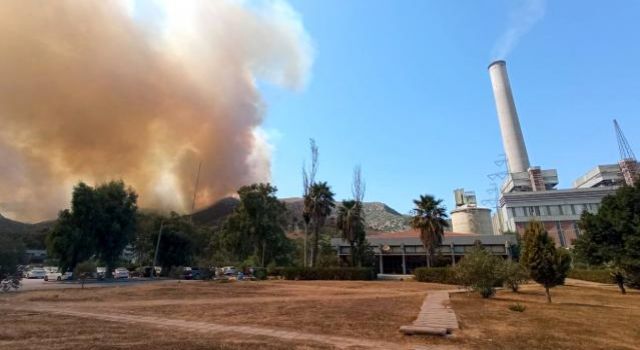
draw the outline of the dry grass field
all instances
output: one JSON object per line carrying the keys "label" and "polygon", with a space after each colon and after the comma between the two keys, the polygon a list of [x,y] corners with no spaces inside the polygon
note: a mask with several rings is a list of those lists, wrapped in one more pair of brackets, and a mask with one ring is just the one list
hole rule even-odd
{"label": "dry grass field", "polygon": [[[412,337],[400,335],[397,328],[414,320],[425,295],[431,290],[452,289],[444,285],[389,281],[364,282],[316,281],[277,281],[225,283],[173,282],[101,288],[36,291],[0,295],[0,349],[231,349],[331,349],[341,342],[331,337],[340,337],[369,347],[409,349],[418,344],[432,345],[434,349],[635,349],[640,342],[640,293],[633,291],[624,297],[611,288],[565,286],[553,289],[554,304],[546,304],[542,289],[534,285],[526,286],[520,294],[501,290],[494,299],[484,300],[472,294],[460,293],[452,295],[452,304],[461,323],[461,329],[450,338]],[[508,307],[517,302],[526,306],[525,312],[512,312]],[[208,325],[224,325],[211,331],[199,329]],[[118,315],[119,319],[109,319],[110,315]],[[254,328],[264,332],[252,334]]]}
{"label": "dry grass field", "polygon": [[[552,304],[547,304],[543,289],[536,285],[526,285],[521,292],[499,291],[496,297],[491,299],[483,299],[478,296],[465,293],[452,295],[452,304],[461,323],[461,330],[457,334],[456,343],[475,349],[630,349],[640,349],[640,292],[636,290],[629,290],[627,295],[620,294],[615,286],[611,288],[563,286],[552,289]],[[517,312],[509,310],[509,306],[516,303],[526,306],[525,312]]]}

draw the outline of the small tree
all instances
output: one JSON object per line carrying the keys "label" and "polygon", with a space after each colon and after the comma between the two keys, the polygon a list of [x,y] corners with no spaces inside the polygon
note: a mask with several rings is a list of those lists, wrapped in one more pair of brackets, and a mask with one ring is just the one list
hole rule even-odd
{"label": "small tree", "polygon": [[86,279],[92,276],[93,273],[96,272],[96,266],[94,262],[90,261],[85,261],[76,265],[73,273],[75,277],[81,281],[81,287],[83,290]]}
{"label": "small tree", "polygon": [[562,249],[556,249],[555,244],[549,236],[540,222],[532,221],[527,226],[525,233],[525,242],[522,261],[524,265],[528,270],[531,278],[544,287],[547,297],[547,301],[551,304],[550,288],[564,284],[565,277],[570,269],[571,261],[569,253]]}
{"label": "small tree", "polygon": [[501,272],[502,262],[500,258],[493,255],[481,246],[477,246],[458,263],[455,269],[456,277],[462,285],[480,293],[483,298],[489,298],[495,294],[495,286],[500,285],[501,279]]}
{"label": "small tree", "polygon": [[510,288],[514,292],[518,292],[519,286],[523,283],[527,281],[529,277],[528,272],[521,264],[509,260],[505,260],[502,265],[502,268],[501,272],[504,286]]}

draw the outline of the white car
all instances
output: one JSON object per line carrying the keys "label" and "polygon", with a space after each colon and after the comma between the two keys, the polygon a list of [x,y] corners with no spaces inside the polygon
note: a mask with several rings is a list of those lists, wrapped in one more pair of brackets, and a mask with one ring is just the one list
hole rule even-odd
{"label": "white car", "polygon": [[222,268],[224,274],[227,275],[235,275],[237,274],[237,270],[236,267],[232,266],[226,266]]}
{"label": "white car", "polygon": [[129,272],[126,268],[120,267],[118,268],[117,268],[113,271],[113,275],[114,279],[119,279],[123,278],[124,279],[128,279],[129,277]]}
{"label": "white car", "polygon": [[26,277],[26,278],[31,279],[44,279],[47,273],[45,269],[39,267],[35,267],[33,268],[27,272]]}
{"label": "white car", "polygon": [[72,272],[67,272],[63,273],[56,271],[54,272],[50,272],[45,275],[44,280],[47,281],[56,281],[71,280],[73,276]]}

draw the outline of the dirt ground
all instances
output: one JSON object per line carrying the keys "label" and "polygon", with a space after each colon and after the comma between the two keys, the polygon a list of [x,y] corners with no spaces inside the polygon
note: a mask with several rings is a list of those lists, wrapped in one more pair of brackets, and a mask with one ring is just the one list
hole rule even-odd
{"label": "dirt ground", "polygon": [[[623,297],[614,288],[565,286],[552,289],[553,303],[547,304],[542,289],[534,285],[527,285],[519,294],[501,290],[493,299],[482,299],[473,294],[459,293],[452,295],[452,304],[462,327],[449,338],[402,336],[397,328],[414,320],[428,291],[456,288],[452,286],[396,281],[356,282],[328,281],[276,281],[221,283],[196,281],[180,283],[173,281],[164,283],[79,290],[75,289],[22,292],[0,296],[0,348],[5,349],[231,349],[331,349],[344,344],[365,344],[361,348],[412,349],[416,344],[429,345],[428,349],[636,349],[640,341],[640,292],[632,291]],[[516,303],[526,306],[525,312],[510,311],[508,307]]]}
{"label": "dirt ground", "polygon": [[[277,349],[284,348],[316,349],[333,348],[330,344],[304,339],[289,340],[224,333],[216,334],[192,333],[141,324],[133,326],[116,322],[106,322],[61,315],[52,315],[44,310],[53,307],[57,309],[96,313],[155,317],[160,319],[181,320],[238,326],[252,326],[324,336],[337,336],[378,341],[382,344],[397,344],[400,349],[412,344],[429,343],[427,338],[406,338],[397,331],[400,326],[409,323],[415,318],[421,304],[428,291],[452,288],[442,285],[395,281],[357,282],[323,281],[276,281],[221,283],[195,281],[80,290],[76,289],[25,292],[0,296],[0,308],[5,316],[0,321],[0,349],[18,349],[71,348],[75,349],[116,348],[183,349],[217,348],[224,349]],[[16,310],[25,307],[29,310]]]}

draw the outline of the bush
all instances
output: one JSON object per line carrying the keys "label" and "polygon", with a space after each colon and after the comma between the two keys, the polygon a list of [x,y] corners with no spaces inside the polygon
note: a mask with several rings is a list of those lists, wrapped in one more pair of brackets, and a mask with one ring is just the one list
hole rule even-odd
{"label": "bush", "polygon": [[267,277],[267,268],[257,267],[256,268],[252,268],[254,269],[253,274],[254,277],[259,280],[265,280]]}
{"label": "bush", "polygon": [[96,273],[96,264],[91,261],[85,261],[76,265],[75,270],[74,268],[73,274],[74,278],[81,280],[82,284],[82,288],[84,288],[84,284],[86,279],[93,276],[94,273]]}
{"label": "bush", "polygon": [[184,267],[182,266],[172,266],[170,270],[169,269],[168,277],[175,279],[179,279],[183,278],[184,274]]}
{"label": "bush", "polygon": [[519,303],[517,303],[509,306],[509,310],[517,312],[522,312],[526,310],[526,306]]}
{"label": "bush", "polygon": [[374,280],[376,277],[374,270],[370,268],[357,268],[353,267],[345,268],[315,268],[293,267],[270,268],[269,274],[273,276],[281,276],[285,279],[290,280]]}
{"label": "bush", "polygon": [[485,249],[479,246],[475,248],[459,262],[455,269],[456,276],[459,283],[479,293],[484,298],[492,297],[495,293],[495,287],[502,285],[503,281],[502,275],[502,271],[503,262],[501,258],[493,255]]}
{"label": "bush", "polygon": [[502,265],[501,274],[504,286],[510,288],[513,292],[517,292],[519,288],[520,284],[526,282],[529,278],[528,271],[520,264],[516,262],[505,260]]}
{"label": "bush", "polygon": [[458,283],[453,269],[449,267],[434,267],[430,268],[424,267],[414,269],[413,274],[415,275],[415,279],[420,282],[438,283],[447,284],[456,284]]}
{"label": "bush", "polygon": [[611,271],[607,269],[578,269],[574,268],[568,273],[567,277],[581,280],[602,283],[607,283],[609,284],[614,282],[612,278]]}

